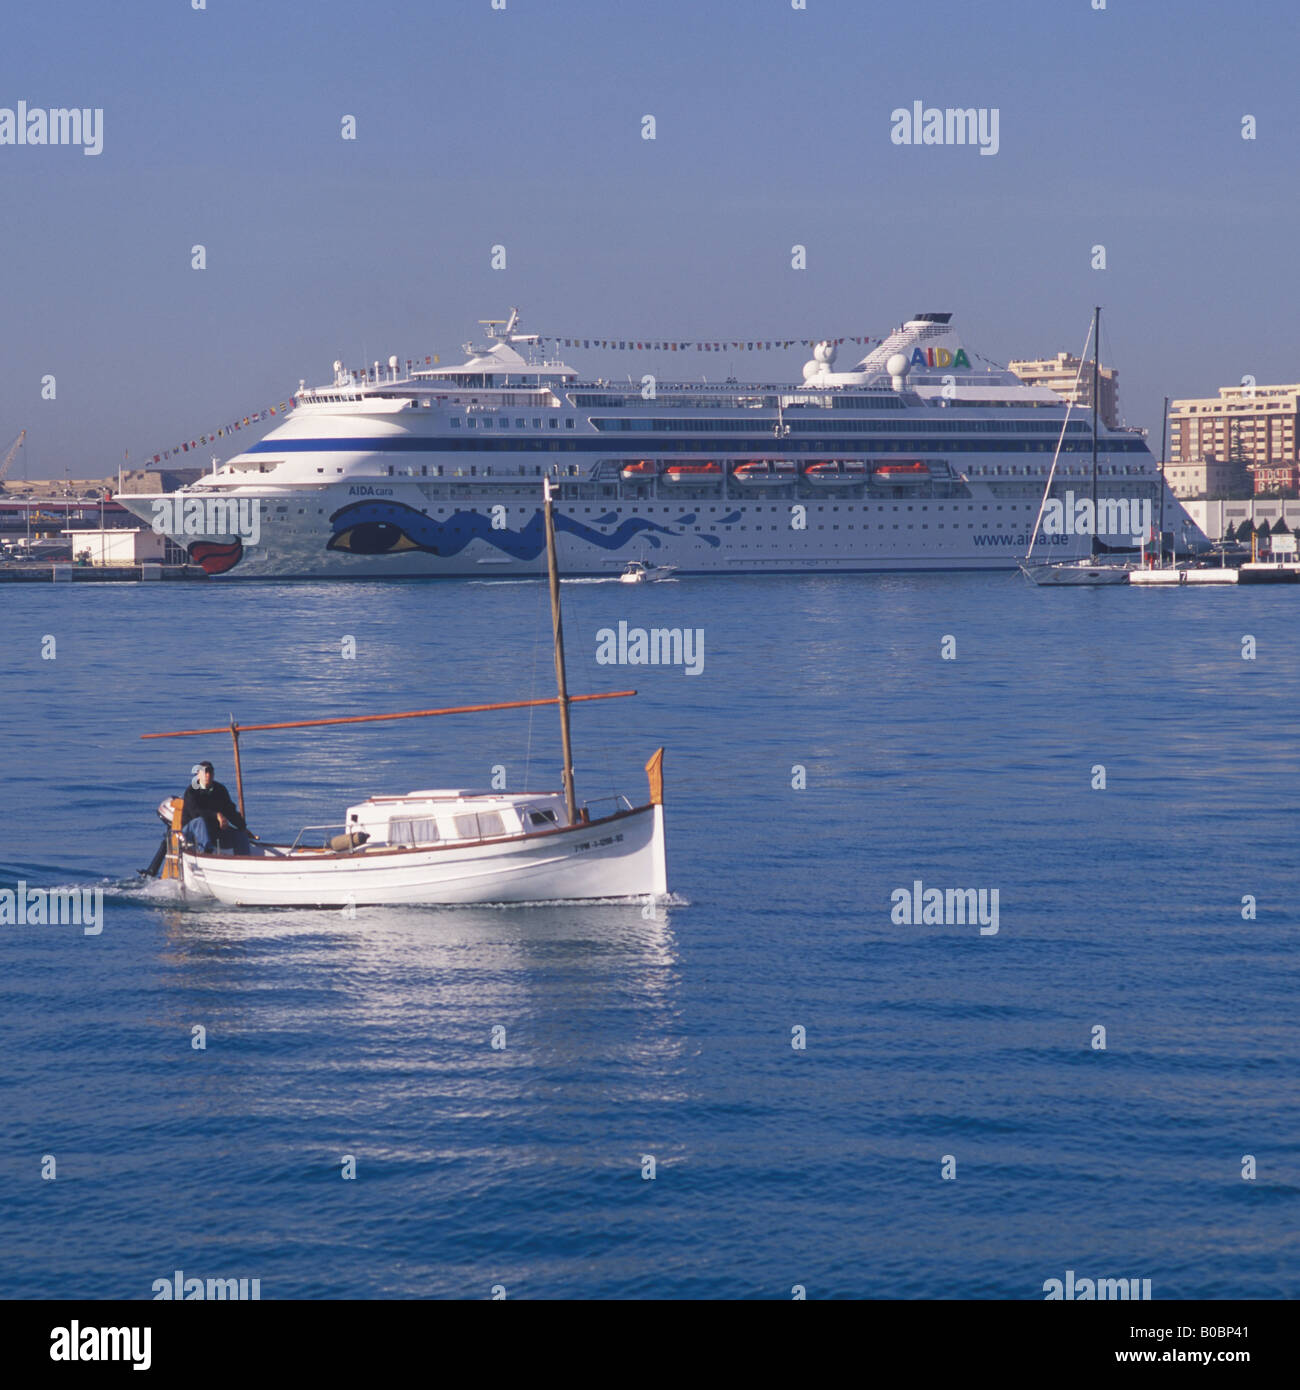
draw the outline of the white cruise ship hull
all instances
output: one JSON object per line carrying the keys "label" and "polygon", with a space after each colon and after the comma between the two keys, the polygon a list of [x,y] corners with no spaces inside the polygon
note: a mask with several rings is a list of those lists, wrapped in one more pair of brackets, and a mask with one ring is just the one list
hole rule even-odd
{"label": "white cruise ship hull", "polygon": [[[744,497],[719,501],[612,503],[602,506],[556,503],[557,550],[564,577],[619,577],[630,560],[648,556],[655,566],[675,566],[678,574],[793,574],[841,571],[1014,570],[1028,548],[1037,501],[1027,495],[991,523],[982,501],[927,503],[807,499],[805,529],[790,528],[790,506]],[[535,501],[502,503],[481,499],[435,504],[415,486],[386,489],[417,538],[427,534],[430,550],[418,544],[384,554],[360,554],[330,548],[336,533],[329,521],[355,502],[346,488],[329,488],[281,510],[283,496],[268,492],[246,493],[261,509],[259,544],[251,546],[228,534],[199,534],[200,545],[238,556],[230,567],[210,569],[214,576],[244,579],[498,578],[544,576],[547,562],[531,540],[542,514]],[[1054,559],[1082,558],[1089,554],[1088,537],[1061,537],[1049,548]],[[438,554],[447,521],[469,533],[452,553]],[[147,520],[152,497],[122,497],[122,503]],[[172,538],[188,548],[197,538],[180,534]],[[437,524],[423,532],[427,512]],[[213,552],[199,550],[200,564]],[[1049,550],[1040,536],[1036,550]]]}

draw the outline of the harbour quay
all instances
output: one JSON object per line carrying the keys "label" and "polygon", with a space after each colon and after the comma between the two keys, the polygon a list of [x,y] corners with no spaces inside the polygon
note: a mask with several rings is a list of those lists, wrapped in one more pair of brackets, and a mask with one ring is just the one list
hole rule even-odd
{"label": "harbour quay", "polygon": [[103,565],[67,562],[15,561],[0,563],[0,583],[94,583],[207,580],[208,576],[201,566],[186,564],[143,563],[131,565]]}

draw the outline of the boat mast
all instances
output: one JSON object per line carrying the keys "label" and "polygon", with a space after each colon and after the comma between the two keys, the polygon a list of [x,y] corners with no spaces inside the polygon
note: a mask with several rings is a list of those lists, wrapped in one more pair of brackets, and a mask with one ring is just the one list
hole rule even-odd
{"label": "boat mast", "polygon": [[577,818],[571,748],[569,706],[563,640],[558,567],[555,536],[551,479],[543,478],[544,488],[544,521],[547,549],[550,601],[552,618],[558,701],[560,710],[563,764],[563,782],[569,826],[577,823]]}
{"label": "boat mast", "polygon": [[1159,550],[1160,562],[1163,565],[1163,531],[1165,480],[1165,465],[1167,446],[1167,435],[1168,413],[1170,398],[1166,397],[1164,401],[1162,420],[1162,432],[1160,474]]}
{"label": "boat mast", "polygon": [[1097,492],[1098,458],[1097,431],[1098,427],[1099,343],[1100,306],[1095,306],[1094,316],[1093,339],[1094,350],[1092,380],[1092,478],[1091,491],[1093,526],[1091,553],[1095,556],[1101,553],[1098,519],[1098,496]]}

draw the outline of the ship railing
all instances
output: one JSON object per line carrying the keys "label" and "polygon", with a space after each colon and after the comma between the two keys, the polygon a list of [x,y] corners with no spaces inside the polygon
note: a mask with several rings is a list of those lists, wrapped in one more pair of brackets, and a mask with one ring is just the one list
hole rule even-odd
{"label": "ship railing", "polygon": [[[592,798],[583,802],[583,809],[590,820],[600,819],[621,811],[632,811],[634,808],[631,802],[624,794],[611,794],[604,796]],[[594,812],[592,808],[606,806],[610,809]]]}
{"label": "ship railing", "polygon": [[300,830],[289,848],[291,854],[299,850],[308,849],[314,850],[328,847],[329,835],[325,836],[323,845],[307,845],[302,843],[304,837],[310,832],[341,832],[346,831],[346,823],[337,823],[305,826]]}

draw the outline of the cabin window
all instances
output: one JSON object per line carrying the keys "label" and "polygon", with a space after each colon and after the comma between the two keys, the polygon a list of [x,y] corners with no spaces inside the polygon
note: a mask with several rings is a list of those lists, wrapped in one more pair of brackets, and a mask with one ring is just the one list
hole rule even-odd
{"label": "cabin window", "polygon": [[478,814],[479,836],[486,837],[503,835],[505,831],[502,817],[499,812],[486,812]]}
{"label": "cabin window", "polygon": [[430,817],[419,819],[394,819],[389,821],[388,832],[389,844],[408,845],[437,842],[439,838],[436,821]]}
{"label": "cabin window", "polygon": [[558,823],[556,813],[548,808],[543,810],[533,810],[529,812],[529,822],[536,827],[542,827]]}

